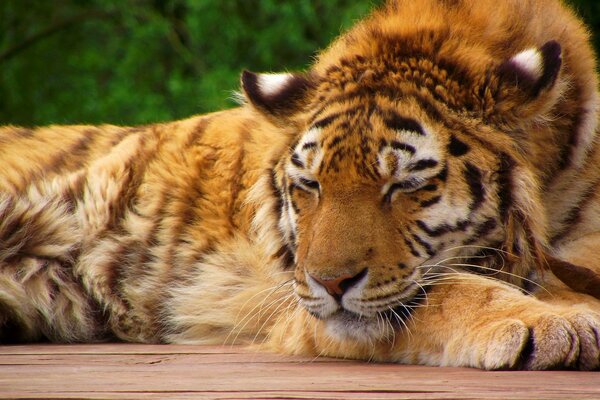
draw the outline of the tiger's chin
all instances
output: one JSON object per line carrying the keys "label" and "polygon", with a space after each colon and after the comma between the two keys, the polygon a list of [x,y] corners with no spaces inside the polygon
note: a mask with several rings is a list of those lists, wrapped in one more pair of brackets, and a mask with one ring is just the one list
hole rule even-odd
{"label": "tiger's chin", "polygon": [[338,340],[343,341],[352,340],[350,341],[369,342],[378,341],[384,339],[392,334],[389,326],[385,326],[380,320],[378,325],[376,318],[363,316],[349,311],[343,310],[336,313],[323,320],[326,329],[326,333],[331,337]]}
{"label": "tiger's chin", "polygon": [[354,341],[371,344],[375,342],[388,340],[394,336],[398,330],[402,329],[403,325],[402,321],[396,317],[397,313],[392,314],[385,313],[381,313],[374,317],[369,317],[345,310],[341,310],[323,320],[326,333],[331,337],[337,340],[344,341]]}

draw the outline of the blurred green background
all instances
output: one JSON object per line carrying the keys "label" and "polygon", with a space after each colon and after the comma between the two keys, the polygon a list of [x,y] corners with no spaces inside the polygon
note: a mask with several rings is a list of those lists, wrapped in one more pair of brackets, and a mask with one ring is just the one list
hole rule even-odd
{"label": "blurred green background", "polygon": [[[0,0],[0,124],[36,125],[54,123],[93,123],[138,124],[175,119],[234,106],[232,91],[238,88],[239,73],[244,68],[259,71],[276,71],[304,69],[318,50],[324,48],[332,39],[383,0],[27,0]],[[594,32],[600,32],[600,0],[570,0]],[[596,48],[600,48],[600,39],[597,33],[594,37]]]}

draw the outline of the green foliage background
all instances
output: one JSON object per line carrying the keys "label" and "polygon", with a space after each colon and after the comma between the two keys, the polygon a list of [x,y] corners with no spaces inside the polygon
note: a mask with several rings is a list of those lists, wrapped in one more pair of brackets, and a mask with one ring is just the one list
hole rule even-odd
{"label": "green foliage background", "polygon": [[[332,39],[383,0],[51,0],[0,0],[0,124],[36,125],[54,123],[94,123],[137,124],[174,119],[233,106],[232,91],[238,89],[239,72],[245,68],[257,71],[297,70],[305,68],[319,49],[324,48]],[[571,0],[595,32],[600,32],[600,0]],[[596,46],[600,45],[599,37],[595,36]]]}

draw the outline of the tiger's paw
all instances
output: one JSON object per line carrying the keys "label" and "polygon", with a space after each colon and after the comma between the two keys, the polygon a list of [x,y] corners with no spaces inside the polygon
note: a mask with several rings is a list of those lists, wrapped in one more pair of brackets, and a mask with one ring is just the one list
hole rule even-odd
{"label": "tiger's paw", "polygon": [[498,321],[489,325],[477,335],[477,340],[480,344],[487,343],[479,353],[480,357],[479,366],[486,369],[524,369],[528,370],[567,369],[595,370],[600,368],[600,315],[590,312],[573,311],[561,315],[548,313],[543,313],[527,318]]}

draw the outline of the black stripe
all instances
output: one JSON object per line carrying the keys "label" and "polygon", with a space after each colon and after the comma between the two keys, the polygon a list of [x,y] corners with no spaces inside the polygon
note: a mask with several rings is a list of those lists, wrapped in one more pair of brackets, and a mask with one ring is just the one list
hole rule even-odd
{"label": "black stripe", "polygon": [[485,196],[485,189],[482,180],[482,174],[479,168],[468,162],[466,162],[464,172],[463,170],[464,177],[469,187],[469,189],[473,198],[470,206],[470,210],[475,210],[480,207],[484,200]]}
{"label": "black stripe", "polygon": [[393,140],[390,144],[393,149],[396,150],[401,150],[409,153],[413,155],[417,152],[416,151],[415,147],[409,144],[400,142]]}
{"label": "black stripe", "polygon": [[335,136],[327,145],[327,147],[331,149],[332,148],[338,145],[347,135],[348,134],[343,134],[341,135]]}
{"label": "black stripe", "polygon": [[[339,172],[339,163],[349,154],[349,150],[348,149],[344,147],[340,147],[335,150],[331,155],[329,159],[325,170],[328,171],[332,169],[336,172]],[[322,163],[321,166],[322,166],[326,163]]]}
{"label": "black stripe", "polygon": [[307,191],[307,188],[303,187],[302,186],[292,182],[292,183],[288,184],[287,189],[287,194],[284,198],[284,204],[283,204],[287,211],[288,206],[291,205],[294,211],[298,214],[300,210],[295,202],[294,203],[293,196],[295,191],[298,190],[305,192]]}
{"label": "black stripe", "polygon": [[446,163],[438,175],[435,177],[438,179],[442,182],[446,182],[448,174],[448,167]]}
{"label": "black stripe", "polygon": [[434,228],[431,228],[422,221],[417,219],[416,223],[418,227],[430,236],[433,237],[437,237],[442,235],[453,231],[453,229],[447,224],[443,224],[438,226]]}
{"label": "black stripe", "polygon": [[271,177],[270,182],[272,193],[276,201],[275,203],[275,207],[274,211],[278,221],[280,220],[282,212],[283,204],[283,199],[282,192],[281,188],[277,185],[277,178],[275,170],[272,167],[269,171]]}
{"label": "black stripe", "polygon": [[479,237],[483,237],[490,233],[492,231],[497,227],[497,222],[495,218],[491,217],[487,219],[483,222],[483,223],[477,226],[475,230],[475,235]]}
{"label": "black stripe", "polygon": [[389,146],[388,141],[382,138],[381,138],[379,142],[379,145],[378,152],[382,152],[383,149]]}
{"label": "black stripe", "polygon": [[314,128],[318,128],[320,129],[324,128],[329,125],[338,117],[343,113],[335,113],[320,119],[315,122],[311,125],[310,129]]}
{"label": "black stripe", "polygon": [[398,229],[398,231],[401,235],[411,254],[416,257],[421,257],[420,253],[417,250],[414,246],[412,242],[408,239],[400,229]]}
{"label": "black stripe", "polygon": [[512,177],[511,172],[515,166],[515,161],[505,153],[501,153],[498,171],[496,173],[497,194],[499,201],[498,209],[501,220],[505,222],[507,221],[509,209],[512,207],[513,199],[512,197],[513,189]]}
{"label": "black stripe", "polygon": [[379,172],[374,163],[368,161],[366,156],[371,153],[374,146],[375,141],[366,135],[362,135],[360,145],[360,153],[355,152],[356,156],[361,158],[360,167],[361,165],[360,172],[361,174],[366,177],[373,180],[379,180],[381,177]]}
{"label": "black stripe", "polygon": [[287,269],[291,269],[294,265],[294,254],[290,247],[286,244],[285,244],[280,247],[280,248],[274,255],[275,258],[279,258],[282,260],[284,268]]}
{"label": "black stripe", "polygon": [[302,150],[306,150],[315,148],[317,147],[317,143],[315,142],[307,142],[302,146]]}
{"label": "black stripe", "polygon": [[304,164],[302,162],[299,158],[299,156],[297,153],[293,153],[291,157],[291,163],[300,168],[304,168]]}
{"label": "black stripe", "polygon": [[415,234],[411,234],[413,239],[422,247],[423,247],[428,255],[431,256],[435,255],[435,253],[433,250],[432,246],[417,235]]}
{"label": "black stripe", "polygon": [[495,218],[491,217],[480,224],[476,226],[473,236],[467,240],[463,241],[463,244],[467,245],[475,243],[483,239],[491,232],[497,227],[497,222]]}
{"label": "black stripe", "polygon": [[440,196],[436,196],[428,200],[422,201],[420,204],[421,207],[426,208],[436,204],[440,201],[442,197]]}
{"label": "black stripe", "polygon": [[421,125],[413,119],[401,116],[392,110],[386,110],[383,120],[384,124],[390,129],[400,131],[407,131],[414,132],[424,137],[425,133]]}
{"label": "black stripe", "polygon": [[407,168],[411,171],[420,171],[422,170],[436,167],[438,165],[438,161],[433,159],[422,159],[410,164]]}
{"label": "black stripe", "polygon": [[409,93],[410,96],[415,99],[421,108],[426,111],[429,116],[438,121],[443,123],[444,125],[448,126],[447,122],[448,114],[444,112],[439,109],[432,103],[430,99],[425,96],[422,92],[416,90]]}
{"label": "black stripe", "polygon": [[432,237],[437,237],[447,233],[461,231],[465,231],[467,227],[472,223],[466,220],[459,221],[456,226],[451,226],[447,224],[443,224],[433,228],[430,227],[421,220],[416,220],[416,223],[419,228],[427,234]]}
{"label": "black stripe", "polygon": [[[345,100],[346,95],[341,95],[329,100],[325,103],[321,103],[321,107],[315,112],[312,115],[311,121],[317,120],[308,126],[314,127],[318,127],[322,128],[332,123],[336,119],[343,116],[347,117],[353,115],[358,112],[365,110],[368,105],[360,104],[356,105],[340,111],[335,112],[328,116],[320,119],[316,120],[320,115],[326,108],[337,100],[341,101]],[[319,127],[314,125],[319,124]]]}
{"label": "black stripe", "polygon": [[470,148],[466,143],[457,139],[455,135],[451,135],[451,139],[449,144],[448,145],[448,150],[451,155],[457,157],[462,156],[469,152]]}

